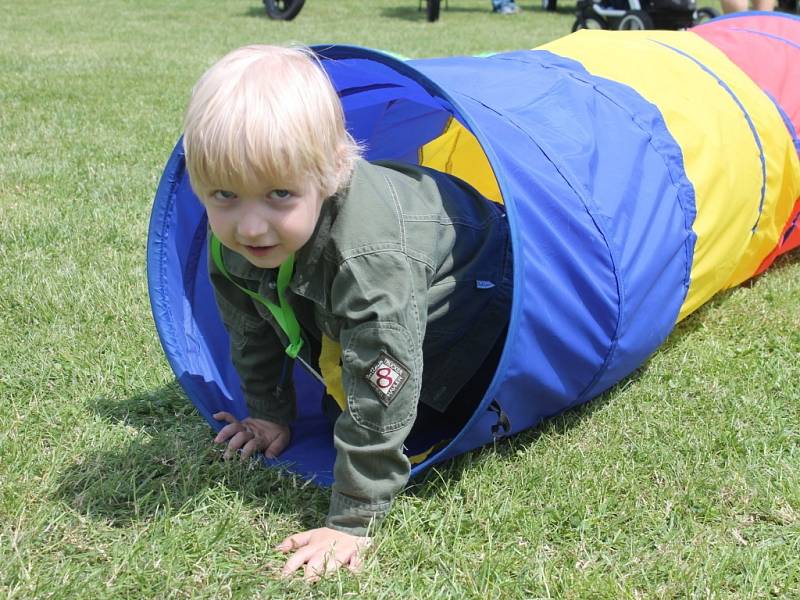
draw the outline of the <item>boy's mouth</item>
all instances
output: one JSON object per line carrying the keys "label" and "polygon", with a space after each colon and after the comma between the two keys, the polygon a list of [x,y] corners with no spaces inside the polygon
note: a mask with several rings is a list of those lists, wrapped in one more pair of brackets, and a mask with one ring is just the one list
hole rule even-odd
{"label": "boy's mouth", "polygon": [[269,246],[245,246],[249,253],[256,256],[262,256],[266,254],[271,250],[277,246],[271,245]]}

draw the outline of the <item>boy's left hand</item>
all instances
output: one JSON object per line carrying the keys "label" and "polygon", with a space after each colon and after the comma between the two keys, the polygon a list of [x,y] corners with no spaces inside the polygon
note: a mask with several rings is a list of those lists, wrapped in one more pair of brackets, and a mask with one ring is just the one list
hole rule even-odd
{"label": "boy's left hand", "polygon": [[323,527],[292,535],[281,542],[276,549],[284,553],[295,552],[288,560],[282,570],[283,577],[289,576],[304,565],[304,577],[306,581],[313,582],[336,571],[343,566],[354,572],[361,568],[363,551],[369,546],[370,538],[355,536],[329,528]]}
{"label": "boy's left hand", "polygon": [[291,435],[289,427],[261,419],[248,417],[240,421],[233,415],[224,411],[213,414],[214,419],[229,423],[221,429],[214,439],[214,443],[227,443],[227,447],[223,455],[223,459],[229,459],[241,450],[241,458],[245,460],[260,450],[268,458],[274,458],[282,452],[288,445]]}

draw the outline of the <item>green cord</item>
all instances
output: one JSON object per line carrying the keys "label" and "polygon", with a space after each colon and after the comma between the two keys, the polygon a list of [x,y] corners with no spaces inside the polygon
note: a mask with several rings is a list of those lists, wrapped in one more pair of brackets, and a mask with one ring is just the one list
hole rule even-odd
{"label": "green cord", "polygon": [[292,254],[279,266],[277,281],[277,293],[280,305],[276,305],[257,293],[238,284],[230,275],[224,265],[222,254],[222,245],[218,238],[211,233],[210,244],[211,253],[213,262],[223,275],[227,278],[243,292],[266,307],[289,339],[289,344],[284,351],[290,358],[295,359],[303,345],[300,327],[292,308],[286,299],[285,294],[293,272],[294,264],[294,255]]}

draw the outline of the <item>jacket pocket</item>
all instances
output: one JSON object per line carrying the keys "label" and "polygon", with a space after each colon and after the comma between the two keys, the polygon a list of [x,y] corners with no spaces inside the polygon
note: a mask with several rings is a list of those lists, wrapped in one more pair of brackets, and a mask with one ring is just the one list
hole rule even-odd
{"label": "jacket pocket", "polygon": [[348,337],[342,356],[348,410],[353,420],[361,427],[379,433],[386,433],[406,427],[415,418],[421,383],[422,365],[422,352],[406,328],[394,322],[379,322],[359,326]]}

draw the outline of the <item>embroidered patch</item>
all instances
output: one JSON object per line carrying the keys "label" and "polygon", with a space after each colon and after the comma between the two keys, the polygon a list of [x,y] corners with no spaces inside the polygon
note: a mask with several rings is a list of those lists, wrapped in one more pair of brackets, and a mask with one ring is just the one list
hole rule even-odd
{"label": "embroidered patch", "polygon": [[377,394],[378,398],[384,405],[388,407],[400,391],[407,381],[410,375],[409,369],[399,361],[390,356],[386,352],[381,352],[379,356],[369,369],[365,376],[366,380]]}

